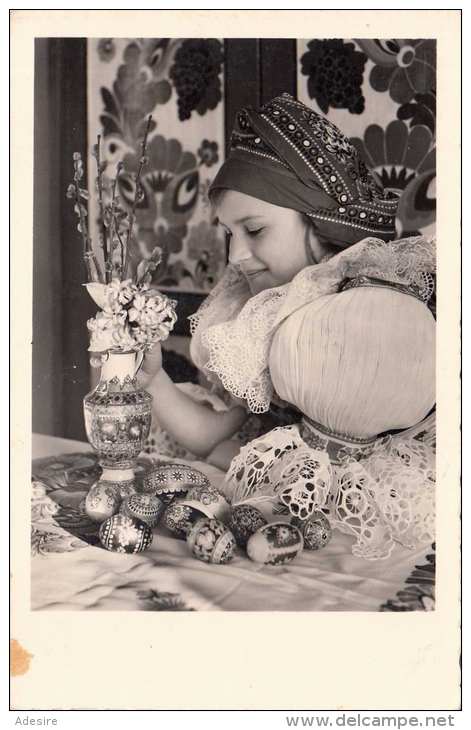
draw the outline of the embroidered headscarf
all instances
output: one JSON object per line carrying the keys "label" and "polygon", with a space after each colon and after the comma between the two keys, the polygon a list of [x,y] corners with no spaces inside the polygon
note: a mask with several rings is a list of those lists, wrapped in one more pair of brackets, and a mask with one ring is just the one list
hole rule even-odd
{"label": "embroidered headscarf", "polygon": [[345,247],[357,242],[368,236],[375,236],[386,241],[395,239],[395,217],[399,198],[384,189],[374,174],[368,169],[349,139],[327,119],[285,93],[256,110],[248,107],[238,113],[231,138],[229,155],[213,181],[210,192],[222,189],[232,189],[276,205],[299,211],[314,219],[322,232],[332,243]]}

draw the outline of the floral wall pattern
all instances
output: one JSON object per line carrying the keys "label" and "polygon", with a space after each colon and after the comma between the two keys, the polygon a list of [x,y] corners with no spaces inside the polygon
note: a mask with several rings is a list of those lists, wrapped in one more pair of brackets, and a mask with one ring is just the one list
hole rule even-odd
{"label": "floral wall pattern", "polygon": [[434,229],[436,210],[435,191],[436,73],[436,42],[432,39],[316,39],[298,41],[298,96],[301,101],[324,114],[350,136],[366,162],[379,176],[385,186],[401,193],[397,225],[399,236],[420,232],[431,233]]}
{"label": "floral wall pattern", "polygon": [[[103,135],[103,148],[110,178],[115,174],[117,162],[122,161],[127,172],[119,178],[119,191],[126,206],[134,195],[133,173],[137,168],[140,142],[148,113],[152,113],[154,121],[148,148],[148,162],[143,179],[143,196],[137,211],[139,253],[150,256],[156,245],[163,250],[163,262],[155,274],[155,282],[163,289],[206,294],[222,274],[226,254],[223,239],[211,223],[206,191],[224,157],[224,47],[221,39],[111,38],[88,40],[89,145],[100,131]],[[384,185],[401,193],[398,221],[398,235],[433,231],[435,220],[435,162],[436,42],[432,39],[309,39],[297,41],[297,95],[302,101],[326,115],[352,138],[367,163],[382,180]],[[94,210],[90,210],[90,222],[93,230]],[[261,70],[253,68],[254,80]],[[277,68],[268,71],[276,76]]]}
{"label": "floral wall pattern", "polygon": [[[154,281],[163,289],[205,293],[211,289],[225,266],[225,248],[223,239],[211,225],[207,190],[222,160],[224,148],[223,75],[223,43],[217,39],[185,39],[151,38],[117,39],[88,39],[88,139],[91,147],[99,132],[102,136],[102,156],[107,164],[105,173],[110,179],[115,176],[118,163],[122,161],[124,168],[118,179],[119,192],[123,205],[130,205],[134,197],[134,175],[139,164],[140,146],[148,115],[153,117],[147,152],[148,163],[141,178],[143,191],[137,209],[138,243],[140,256],[150,257],[156,245],[162,250],[162,262],[156,272]],[[96,212],[90,207],[90,227],[93,235]],[[94,169],[89,165],[89,185],[94,186]]]}

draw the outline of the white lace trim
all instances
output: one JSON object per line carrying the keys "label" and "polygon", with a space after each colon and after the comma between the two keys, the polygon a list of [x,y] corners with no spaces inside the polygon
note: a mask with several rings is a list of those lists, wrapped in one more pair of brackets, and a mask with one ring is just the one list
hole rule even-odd
{"label": "white lace trim", "polygon": [[341,281],[363,275],[422,289],[429,286],[430,275],[436,271],[435,237],[418,236],[390,242],[369,237],[322,263],[304,268],[289,284],[263,291],[252,297],[242,273],[231,266],[196,314],[191,317],[192,340],[192,356],[197,366],[216,377],[231,394],[246,401],[250,410],[255,413],[267,412],[273,395],[273,388],[268,369],[268,356],[273,334],[280,323],[296,310],[321,296],[337,292]]}
{"label": "white lace trim", "polygon": [[248,444],[233,461],[226,476],[227,487],[226,491],[232,503],[271,501],[274,514],[278,514],[282,505],[293,516],[305,519],[320,509],[327,515],[333,526],[357,538],[352,550],[353,554],[368,559],[383,559],[389,557],[396,541],[409,549],[433,542],[435,519],[435,451],[429,444],[402,436],[376,440],[370,455],[364,458],[345,457],[340,464],[331,464],[326,451],[308,447],[301,437],[297,426],[278,428]]}

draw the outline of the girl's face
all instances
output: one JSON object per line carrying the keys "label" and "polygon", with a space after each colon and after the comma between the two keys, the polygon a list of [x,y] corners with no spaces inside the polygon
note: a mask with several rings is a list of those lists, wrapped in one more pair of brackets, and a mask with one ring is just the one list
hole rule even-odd
{"label": "girl's face", "polygon": [[307,226],[300,213],[290,209],[280,207],[236,191],[227,190],[218,201],[215,210],[217,222],[227,234],[229,245],[229,262],[239,266],[246,278],[252,294],[287,283],[300,271],[308,265],[305,243],[308,232]]}

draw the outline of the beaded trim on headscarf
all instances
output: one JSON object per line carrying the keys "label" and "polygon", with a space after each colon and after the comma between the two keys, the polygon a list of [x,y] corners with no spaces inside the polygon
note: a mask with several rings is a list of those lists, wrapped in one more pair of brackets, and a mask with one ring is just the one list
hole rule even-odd
{"label": "beaded trim on headscarf", "polygon": [[399,198],[394,193],[384,190],[379,181],[367,167],[349,139],[330,121],[287,94],[283,94],[257,110],[246,108],[238,113],[230,144],[232,150],[239,149],[278,164],[294,172],[308,187],[320,189],[332,200],[333,207],[313,208],[306,214],[316,220],[342,224],[361,231],[390,239],[395,237],[395,217]]}

